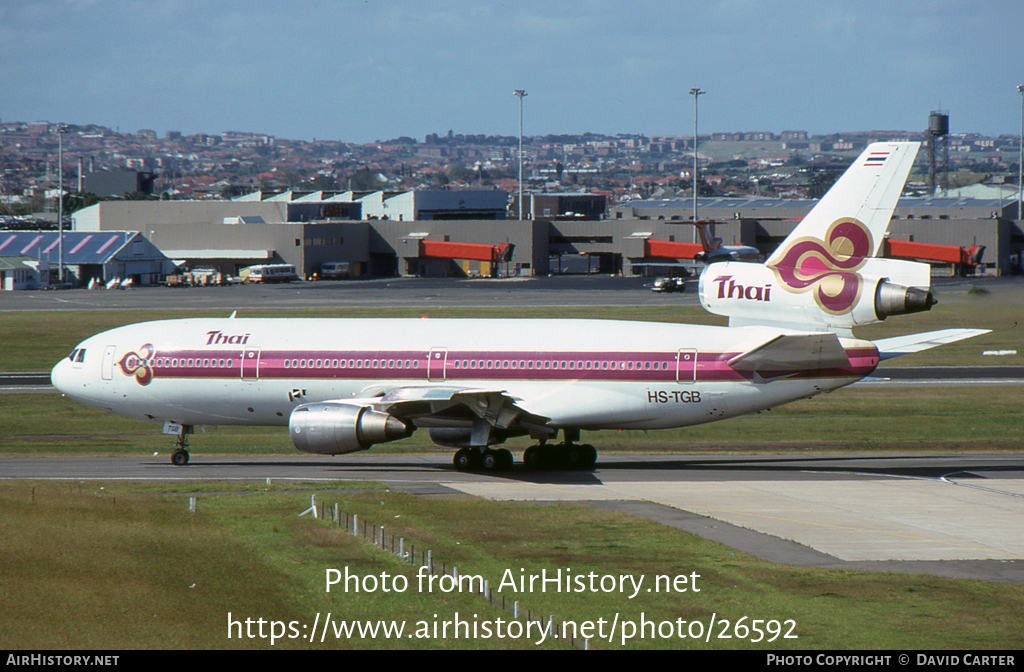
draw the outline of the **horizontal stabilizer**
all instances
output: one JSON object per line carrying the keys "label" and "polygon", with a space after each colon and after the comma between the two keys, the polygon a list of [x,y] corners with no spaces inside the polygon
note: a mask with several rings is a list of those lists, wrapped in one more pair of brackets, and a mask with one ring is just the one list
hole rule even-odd
{"label": "horizontal stabilizer", "polygon": [[884,360],[925,350],[987,333],[992,330],[976,329],[946,329],[935,331],[883,339],[873,342],[879,351],[880,359]]}
{"label": "horizontal stabilizer", "polygon": [[850,361],[835,333],[817,333],[813,334],[780,335],[753,349],[730,359],[728,363],[733,369],[743,371],[795,371],[850,367]]}

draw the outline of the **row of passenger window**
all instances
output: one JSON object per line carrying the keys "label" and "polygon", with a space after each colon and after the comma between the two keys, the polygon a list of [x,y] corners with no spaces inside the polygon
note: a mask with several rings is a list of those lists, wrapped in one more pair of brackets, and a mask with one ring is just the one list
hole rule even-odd
{"label": "row of passenger window", "polygon": [[[376,369],[380,368],[395,369],[419,369],[419,360],[403,360],[365,359],[353,360],[349,359],[347,363],[347,369]],[[312,369],[329,368],[346,368],[346,364],[346,360],[310,359],[292,359],[284,361],[284,368]]]}
{"label": "row of passenger window", "polygon": [[[568,360],[562,361],[528,360],[465,360],[455,359],[448,362],[449,369],[490,370],[501,369],[550,370],[617,370],[621,371],[646,370],[668,370],[669,362]],[[284,360],[284,368],[302,369],[343,368],[356,369],[418,369],[420,362],[416,360],[408,360],[360,359],[356,360],[300,359]]]}
{"label": "row of passenger window", "polygon": [[[448,362],[449,369],[487,370],[504,369],[537,370],[609,370],[613,371],[668,370],[669,362],[568,360],[557,361],[543,360],[464,360],[456,359]],[[421,366],[419,360],[369,359],[348,360],[312,359],[284,359],[284,368],[303,369],[344,368],[357,369],[417,369]],[[233,359],[158,358],[154,364],[159,368],[197,367],[204,368],[233,368]],[[84,354],[84,348],[81,353],[73,352],[71,357],[77,354]]]}
{"label": "row of passenger window", "polygon": [[668,362],[614,361],[573,360],[557,361],[535,360],[460,360],[456,359],[448,364],[455,369],[506,369],[551,370],[563,369],[574,370],[617,370],[621,371],[644,370],[668,370]]}
{"label": "row of passenger window", "polygon": [[157,358],[154,365],[158,368],[193,368],[197,367],[204,368],[233,368],[233,360],[229,359],[210,359],[188,358]]}

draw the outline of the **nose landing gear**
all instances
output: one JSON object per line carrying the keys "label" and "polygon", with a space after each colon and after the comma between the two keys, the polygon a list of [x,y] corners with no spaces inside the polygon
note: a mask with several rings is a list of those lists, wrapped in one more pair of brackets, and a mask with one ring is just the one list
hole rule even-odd
{"label": "nose landing gear", "polygon": [[170,461],[176,466],[183,466],[188,464],[190,457],[188,451],[188,435],[194,433],[194,426],[190,425],[181,425],[180,431],[177,435],[176,444],[176,448],[171,454]]}

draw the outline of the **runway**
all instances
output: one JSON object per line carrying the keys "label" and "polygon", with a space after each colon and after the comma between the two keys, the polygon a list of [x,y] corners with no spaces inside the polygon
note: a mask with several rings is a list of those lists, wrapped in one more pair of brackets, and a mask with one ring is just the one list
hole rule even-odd
{"label": "runway", "polygon": [[389,455],[382,453],[342,457],[196,458],[186,467],[173,467],[165,455],[128,458],[8,458],[0,460],[0,479],[190,481],[201,480],[288,481],[377,481],[389,488],[424,495],[471,495],[499,501],[584,503],[594,507],[624,511],[697,534],[770,561],[787,564],[882,571],[913,572],[1024,584],[1024,455],[809,455],[755,456],[602,455],[592,472],[532,472],[519,468],[502,475],[455,472],[447,455]]}

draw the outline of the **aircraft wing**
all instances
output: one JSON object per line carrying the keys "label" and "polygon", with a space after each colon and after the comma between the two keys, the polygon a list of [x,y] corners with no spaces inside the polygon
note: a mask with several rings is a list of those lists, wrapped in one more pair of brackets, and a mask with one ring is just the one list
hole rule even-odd
{"label": "aircraft wing", "polygon": [[422,428],[451,428],[460,427],[471,429],[474,434],[489,432],[491,428],[504,431],[514,427],[535,434],[552,434],[553,430],[547,427],[548,418],[531,413],[520,405],[521,399],[513,397],[503,390],[471,388],[442,385],[429,386],[412,386],[396,388],[369,400],[376,409],[409,421]]}
{"label": "aircraft wing", "polygon": [[774,371],[783,372],[850,367],[849,359],[836,334],[832,333],[815,333],[811,334],[779,335],[760,345],[729,360],[728,363],[733,369],[743,371]]}
{"label": "aircraft wing", "polygon": [[879,352],[880,359],[884,360],[929,349],[935,347],[991,332],[991,330],[975,329],[945,329],[935,331],[883,339],[873,341]]}

